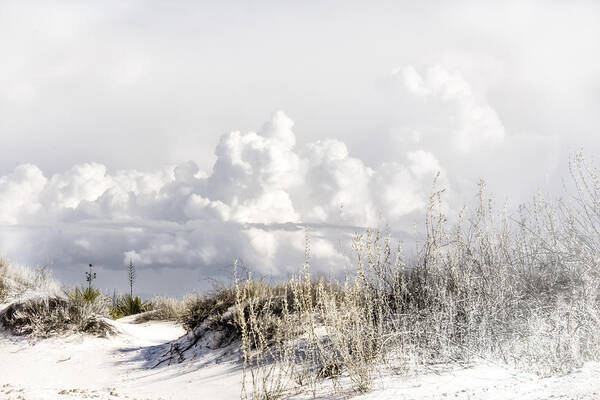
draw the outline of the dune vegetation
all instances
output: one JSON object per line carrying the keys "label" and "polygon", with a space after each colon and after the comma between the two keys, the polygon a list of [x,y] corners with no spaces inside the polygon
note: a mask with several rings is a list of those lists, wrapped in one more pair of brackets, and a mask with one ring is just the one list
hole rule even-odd
{"label": "dune vegetation", "polygon": [[199,302],[187,322],[188,329],[208,323],[240,339],[244,366],[245,397],[275,398],[306,390],[317,393],[319,385],[326,379],[336,388],[368,391],[379,373],[415,374],[436,366],[463,365],[482,360],[510,365],[545,376],[570,372],[588,361],[600,360],[600,269],[600,184],[596,171],[578,154],[571,162],[572,187],[563,198],[548,200],[539,195],[513,213],[503,209],[498,212],[482,181],[477,204],[450,217],[443,213],[443,191],[433,192],[426,213],[424,238],[415,257],[406,258],[386,232],[370,231],[356,235],[353,245],[356,257],[355,269],[340,280],[313,277],[310,268],[310,239],[306,244],[306,261],[300,273],[287,281],[271,284],[255,279],[249,274]]}
{"label": "dune vegetation", "polygon": [[[243,368],[243,398],[279,399],[301,391],[316,394],[324,382],[337,390],[369,391],[379,373],[411,375],[433,368],[465,365],[481,360],[518,367],[544,376],[569,372],[589,361],[600,361],[600,221],[600,183],[596,171],[578,154],[571,162],[572,186],[563,198],[548,200],[539,195],[516,211],[498,210],[482,182],[476,206],[460,210],[456,215],[446,215],[442,189],[432,194],[426,212],[423,238],[416,253],[406,258],[401,247],[384,231],[366,231],[354,237],[355,265],[342,279],[313,276],[310,265],[310,236],[306,242],[306,261],[296,276],[270,284],[236,268],[235,280],[206,294],[187,295],[183,300],[157,297],[144,302],[133,296],[133,285],[129,295],[114,295],[112,301],[93,288],[64,290],[42,270],[27,273],[0,262],[0,300],[8,305],[0,312],[0,323],[12,333],[39,336],[75,331],[104,334],[110,330],[109,318],[137,314],[136,320],[166,319],[180,322],[188,331],[188,349],[209,332],[219,332],[216,346],[236,346]],[[180,362],[185,360],[180,350],[164,356]]]}

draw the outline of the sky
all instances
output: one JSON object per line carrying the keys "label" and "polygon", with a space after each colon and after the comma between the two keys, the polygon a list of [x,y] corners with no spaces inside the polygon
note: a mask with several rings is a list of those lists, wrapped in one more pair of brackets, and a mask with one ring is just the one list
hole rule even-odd
{"label": "sky", "polygon": [[317,272],[328,273],[342,270],[355,262],[349,244],[353,235],[371,227],[389,227],[396,238],[405,240],[421,220],[436,174],[451,209],[473,202],[479,180],[484,178],[498,203],[520,204],[538,191],[557,193],[568,174],[568,158],[581,149],[592,158],[600,149],[600,4],[596,2],[389,1],[222,2],[110,1],[31,2],[0,0],[0,254],[16,264],[50,267],[66,284],[82,283],[87,263],[95,264],[99,288],[126,290],[126,266],[131,259],[138,268],[138,292],[173,295],[207,288],[213,280],[229,279],[234,259],[239,259],[261,276],[274,279],[294,273],[303,264],[306,236],[311,242],[311,260]]}

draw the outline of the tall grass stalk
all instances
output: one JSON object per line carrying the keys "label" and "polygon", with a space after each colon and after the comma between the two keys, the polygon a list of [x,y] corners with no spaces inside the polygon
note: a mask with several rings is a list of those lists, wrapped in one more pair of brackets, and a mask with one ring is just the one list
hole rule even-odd
{"label": "tall grass stalk", "polygon": [[[244,388],[242,397],[269,399],[285,396],[297,390],[310,390],[315,396],[323,379],[331,379],[334,388],[341,389],[348,381],[353,390],[363,392],[370,388],[377,373],[383,368],[396,373],[411,374],[433,365],[458,363],[467,364],[479,359],[516,365],[544,375],[569,371],[587,361],[600,359],[600,224],[600,179],[579,153],[571,162],[572,190],[567,198],[550,201],[539,195],[512,214],[504,207],[498,212],[482,181],[479,186],[478,200],[472,211],[464,207],[449,224],[443,205],[443,191],[433,192],[426,210],[424,236],[416,256],[406,262],[400,249],[385,232],[371,231],[356,235],[353,244],[356,257],[355,268],[341,281],[330,279],[312,280],[308,256],[301,274],[277,285],[266,285],[249,277],[236,280],[236,322],[240,326],[244,364]],[[307,239],[307,256],[310,252],[310,243]]]}

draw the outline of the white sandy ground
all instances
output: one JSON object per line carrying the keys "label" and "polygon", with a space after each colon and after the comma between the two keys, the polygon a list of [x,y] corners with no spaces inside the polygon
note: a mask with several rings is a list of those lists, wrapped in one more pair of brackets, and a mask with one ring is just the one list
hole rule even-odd
{"label": "white sandy ground", "polygon": [[[165,348],[158,346],[176,339],[185,333],[184,329],[174,323],[153,321],[140,324],[132,324],[126,318],[115,322],[117,327],[122,333],[107,339],[80,335],[43,340],[33,345],[22,339],[8,336],[5,332],[0,334],[0,399],[50,400],[55,399],[65,400],[86,398],[105,399],[127,398],[134,399],[204,399],[215,398],[234,399],[239,398],[241,373],[238,365],[233,362],[214,364],[214,354],[208,354],[200,360],[194,360],[180,364],[152,369],[154,355],[162,352]],[[212,364],[209,368],[206,363]]]}
{"label": "white sandy ground", "polygon": [[420,377],[407,379],[393,378],[380,380],[373,391],[363,396],[358,396],[355,400],[367,400],[408,399],[421,400],[446,399],[506,400],[510,399],[527,400],[569,399],[585,400],[600,399],[600,364],[591,363],[586,365],[580,370],[565,376],[548,378],[543,379],[536,376],[513,371],[494,365],[484,364],[473,367],[437,374],[424,375]]}
{"label": "white sandy ground", "polygon": [[[220,361],[220,351],[209,352],[193,360],[187,360],[180,364],[150,368],[169,343],[184,333],[182,328],[171,322],[148,322],[134,325],[129,319],[121,319],[115,324],[122,333],[107,339],[78,335],[44,340],[32,345],[26,339],[12,337],[0,330],[0,399],[52,400],[57,399],[179,399],[238,399],[240,393],[241,370],[237,361]],[[415,378],[385,377],[378,379],[372,392],[355,397],[361,400],[410,399],[471,399],[484,400],[522,399],[526,400],[557,399],[600,400],[600,364],[589,363],[580,370],[565,376],[542,379],[531,375],[515,372],[497,365],[483,364],[470,368],[428,374]]]}

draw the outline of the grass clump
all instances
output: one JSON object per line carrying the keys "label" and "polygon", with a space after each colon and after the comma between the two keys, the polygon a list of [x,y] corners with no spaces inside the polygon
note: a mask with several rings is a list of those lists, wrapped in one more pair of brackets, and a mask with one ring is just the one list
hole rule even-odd
{"label": "grass clump", "polygon": [[[547,201],[539,195],[512,215],[505,210],[497,211],[482,182],[477,203],[470,213],[466,208],[453,217],[445,214],[441,191],[432,194],[426,213],[424,237],[415,256],[407,260],[386,233],[371,231],[356,236],[353,243],[356,257],[355,268],[341,280],[328,279],[314,280],[311,276],[308,256],[301,274],[277,285],[267,285],[250,277],[235,281],[235,328],[241,339],[244,364],[244,398],[275,398],[285,396],[296,390],[311,390],[315,393],[324,378],[330,378],[336,388],[349,384],[352,390],[367,391],[381,368],[400,374],[413,374],[435,365],[468,364],[476,360],[514,365],[544,376],[571,371],[586,362],[600,360],[600,272],[600,178],[579,154],[572,162],[573,191],[567,200]],[[307,256],[310,252],[310,243],[307,239]]]}
{"label": "grass clump", "polygon": [[85,288],[85,289],[77,287],[68,293],[69,297],[76,303],[92,303],[96,301],[102,297],[101,291],[92,287]]}
{"label": "grass clump", "polygon": [[9,291],[7,279],[8,269],[7,263],[1,258],[0,259],[0,302],[4,301],[8,296],[8,289]]}
{"label": "grass clump", "polygon": [[113,319],[116,319],[128,316],[144,313],[152,310],[152,302],[143,302],[140,297],[133,294],[134,283],[136,279],[136,271],[132,260],[130,260],[127,270],[127,277],[130,290],[129,294],[123,295],[119,295],[115,292],[112,298],[112,303],[109,311],[110,315]]}
{"label": "grass clump", "polygon": [[140,323],[154,320],[171,321],[181,322],[186,309],[187,298],[192,298],[197,296],[188,296],[182,300],[167,297],[157,296],[147,301],[145,309],[148,310],[141,313],[135,318],[135,322]]}
{"label": "grass clump", "polygon": [[127,316],[139,314],[148,311],[152,309],[150,303],[142,301],[139,296],[133,297],[129,294],[126,295],[113,295],[112,301],[109,312],[111,318],[116,319],[121,318]]}
{"label": "grass clump", "polygon": [[102,336],[115,332],[105,318],[108,314],[108,300],[102,295],[100,291],[90,286],[86,289],[76,288],[70,291],[63,290],[58,283],[52,278],[49,270],[45,268],[40,268],[33,270],[22,268],[13,268],[4,263],[2,274],[2,281],[6,289],[8,305],[0,313],[0,324],[14,335],[26,335],[36,338],[44,338],[59,334],[74,332],[79,332]]}
{"label": "grass clump", "polygon": [[53,296],[38,296],[11,303],[0,315],[0,323],[14,335],[28,335],[33,337],[44,338],[59,334],[71,332],[79,332],[102,336],[115,332],[112,327],[102,316],[107,313],[107,304],[101,299],[91,302],[76,300],[66,295],[57,295]]}
{"label": "grass clump", "polygon": [[183,312],[178,319],[187,330],[192,330],[198,327],[209,318],[222,315],[232,308],[235,304],[235,291],[229,287],[222,286],[211,293],[204,295],[200,295],[190,296],[185,299],[183,308]]}

